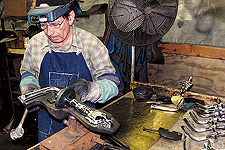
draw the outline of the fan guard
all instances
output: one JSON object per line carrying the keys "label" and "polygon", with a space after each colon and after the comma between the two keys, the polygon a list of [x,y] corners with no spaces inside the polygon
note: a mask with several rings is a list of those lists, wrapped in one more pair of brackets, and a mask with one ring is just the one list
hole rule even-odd
{"label": "fan guard", "polygon": [[112,31],[118,39],[129,45],[137,46],[141,46],[146,45],[153,43],[158,40],[166,34],[174,23],[177,14],[178,4],[178,0],[109,0],[108,11],[108,19],[110,27]]}

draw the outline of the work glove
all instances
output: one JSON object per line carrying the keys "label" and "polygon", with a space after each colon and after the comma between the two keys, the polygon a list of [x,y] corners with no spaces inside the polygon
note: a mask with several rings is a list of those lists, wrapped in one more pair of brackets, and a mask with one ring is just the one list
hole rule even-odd
{"label": "work glove", "polygon": [[[36,85],[32,84],[26,84],[22,86],[21,86],[20,90],[22,95],[32,92],[38,89],[38,87]],[[29,113],[33,112],[34,111],[39,111],[40,109],[40,107],[38,106],[36,106],[34,107],[30,109],[29,108]]]}
{"label": "work glove", "polygon": [[101,95],[101,85],[99,83],[95,82],[91,82],[84,79],[79,79],[69,84],[68,87],[69,87],[73,88],[75,92],[81,96],[81,100],[82,102],[86,102],[88,101],[93,103],[96,102]]}
{"label": "work glove", "polygon": [[32,84],[26,84],[22,86],[21,85],[20,90],[22,95],[32,92],[35,90],[39,89],[38,88],[36,85]]}

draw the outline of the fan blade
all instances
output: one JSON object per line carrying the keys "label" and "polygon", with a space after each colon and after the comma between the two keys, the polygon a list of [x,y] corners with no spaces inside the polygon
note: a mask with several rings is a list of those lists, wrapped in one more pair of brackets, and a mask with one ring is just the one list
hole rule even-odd
{"label": "fan blade", "polygon": [[138,28],[142,23],[143,25],[144,18],[144,14],[143,16],[142,14],[138,16],[133,19],[126,24],[122,27],[121,26],[121,30],[125,32],[129,32],[134,30]]}
{"label": "fan blade", "polygon": [[146,3],[145,0],[132,0],[136,7],[137,8],[141,11],[143,11],[143,8],[146,7]]}
{"label": "fan blade", "polygon": [[115,36],[123,42],[130,45],[137,46],[141,46],[145,45],[150,44],[158,40],[169,31],[173,24],[176,17],[178,6],[178,0],[109,0],[108,19],[111,29]]}
{"label": "fan blade", "polygon": [[147,16],[146,14],[145,19],[142,26],[142,31],[148,34],[152,35],[156,35],[157,34],[157,30],[156,32],[155,27],[151,18],[148,14]]}
{"label": "fan blade", "polygon": [[[128,32],[132,31],[136,29],[143,23],[144,19],[143,13],[136,8],[134,4],[130,1],[126,0],[121,0],[120,3],[116,3],[114,7],[112,7],[111,16],[116,27],[120,30],[124,32]],[[129,7],[132,6],[134,7]]]}
{"label": "fan blade", "polygon": [[152,8],[151,12],[154,13],[158,14],[163,16],[170,17],[170,15],[166,8],[160,6],[156,6]]}

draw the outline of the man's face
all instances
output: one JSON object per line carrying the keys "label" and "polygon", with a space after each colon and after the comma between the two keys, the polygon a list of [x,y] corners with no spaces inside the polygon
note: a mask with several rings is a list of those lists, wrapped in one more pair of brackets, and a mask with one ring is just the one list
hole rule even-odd
{"label": "man's face", "polygon": [[47,27],[44,31],[46,35],[53,43],[58,45],[63,46],[68,43],[70,42],[72,34],[70,34],[71,32],[71,27],[67,18],[60,16],[62,17],[60,17],[54,21],[53,22],[49,22],[42,24],[42,26],[44,25],[46,26],[47,24]]}

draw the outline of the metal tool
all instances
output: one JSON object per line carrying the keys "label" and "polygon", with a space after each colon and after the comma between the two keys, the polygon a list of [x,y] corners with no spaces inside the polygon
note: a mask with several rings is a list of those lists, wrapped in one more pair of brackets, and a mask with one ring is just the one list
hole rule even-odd
{"label": "metal tool", "polygon": [[163,104],[163,102],[159,101],[146,101],[145,104],[146,102],[145,106],[147,106],[155,104]]}
{"label": "metal tool", "polygon": [[216,150],[212,148],[210,140],[207,140],[206,144],[205,142],[204,145],[204,149],[202,150]]}
{"label": "metal tool", "polygon": [[219,132],[221,133],[214,131],[212,132],[214,133],[209,134],[204,137],[197,137],[193,135],[191,131],[190,131],[188,127],[184,126],[181,126],[181,127],[184,131],[192,140],[197,141],[203,141],[207,140],[211,138],[215,138],[216,139],[218,137],[224,137],[225,136],[225,132]]}
{"label": "metal tool", "polygon": [[203,109],[197,108],[199,109],[194,109],[197,111],[202,114],[204,113],[207,114],[218,112],[220,112],[224,114],[225,112],[225,108],[219,108],[207,109]]}
{"label": "metal tool", "polygon": [[202,112],[204,111],[194,109],[198,116],[205,118],[216,116],[220,116],[223,117],[221,116],[225,117],[225,111],[217,110],[215,110],[211,112],[206,113],[208,112]]}
{"label": "metal tool", "polygon": [[155,105],[151,105],[151,109],[154,109],[166,111],[175,112],[179,110],[178,108],[174,108],[165,106]]}
{"label": "metal tool", "polygon": [[189,138],[187,134],[184,134],[184,143],[183,144],[184,150],[189,150]]}
{"label": "metal tool", "polygon": [[190,76],[187,81],[183,81],[182,84],[180,92],[180,95],[183,96],[185,92],[193,86],[192,80],[193,78],[194,77]]}
{"label": "metal tool", "polygon": [[197,103],[196,102],[196,107],[204,109],[214,109],[219,108],[220,109],[225,108],[225,104],[220,100],[219,99],[219,103],[214,105],[204,105]]}
{"label": "metal tool", "polygon": [[185,92],[193,86],[192,80],[193,78],[194,77],[190,76],[187,81],[183,81],[181,86],[180,93],[177,95],[172,96],[171,99],[172,103],[176,105],[178,108],[178,109],[182,107],[183,107],[184,103],[184,99],[183,96]]}
{"label": "metal tool", "polygon": [[197,128],[194,126],[195,125],[191,123],[188,118],[183,118],[184,121],[188,127],[192,130],[196,132],[202,132],[214,130],[220,129],[224,130],[225,128],[225,126],[224,125],[220,125],[214,124],[213,125],[206,128]]}
{"label": "metal tool", "polygon": [[192,81],[192,76],[190,76],[187,81],[182,82],[182,84],[180,92],[178,95],[175,95],[171,97],[171,102],[176,105],[176,108],[174,108],[164,105],[165,106],[155,105],[151,105],[152,110],[153,109],[156,109],[166,111],[175,112],[183,108],[184,103],[184,99],[183,96],[186,91],[190,88],[191,88],[193,84]]}
{"label": "metal tool", "polygon": [[155,104],[159,105],[157,104],[172,104],[171,100],[168,98],[160,96],[156,96],[152,97],[150,100],[144,102],[147,103],[144,105],[150,105]]}
{"label": "metal tool", "polygon": [[93,131],[101,133],[111,134],[117,131],[120,125],[118,121],[109,113],[103,110],[99,109],[92,108],[81,102],[80,99],[81,98],[73,89],[73,88],[68,87],[61,89],[60,89],[56,87],[48,87],[23,95],[20,96],[19,99],[28,109],[34,107],[38,105],[41,105],[47,108],[48,112],[56,118],[59,119],[65,119],[69,114],[73,116],[83,124],[84,126]]}
{"label": "metal tool", "polygon": [[172,131],[172,132],[167,129],[161,128],[161,127],[157,130],[147,128],[143,127],[143,131],[149,131],[158,132],[161,138],[162,137],[168,139],[178,141],[176,140],[181,140],[182,136],[182,134],[178,132],[174,131]]}
{"label": "metal tool", "polygon": [[27,108],[26,108],[24,112],[23,116],[17,128],[16,129],[12,129],[10,132],[10,135],[11,139],[15,140],[22,137],[24,133],[24,128],[23,130],[22,126],[26,117],[28,113],[29,112]]}
{"label": "metal tool", "polygon": [[194,121],[195,123],[200,124],[207,124],[221,122],[225,122],[225,117],[218,116],[214,115],[213,118],[212,118],[208,120],[199,120],[196,114],[194,113],[196,112],[190,111],[189,113],[191,117]]}

